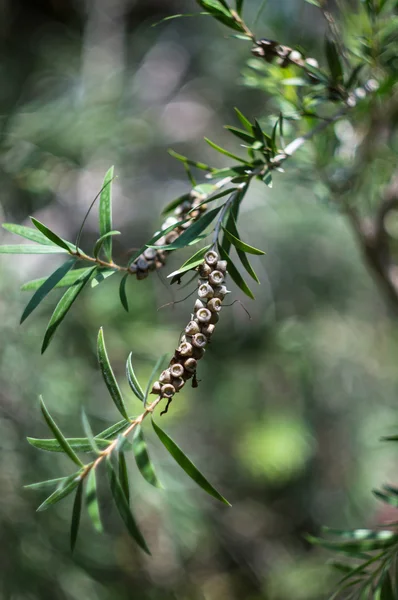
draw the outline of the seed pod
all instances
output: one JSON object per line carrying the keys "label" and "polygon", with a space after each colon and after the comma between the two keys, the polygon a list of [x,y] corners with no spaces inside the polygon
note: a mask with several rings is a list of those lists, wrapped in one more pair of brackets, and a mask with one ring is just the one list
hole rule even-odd
{"label": "seed pod", "polygon": [[137,280],[142,280],[148,277],[149,273],[147,269],[146,271],[137,270],[136,276],[137,278]]}
{"label": "seed pod", "polygon": [[193,350],[192,344],[191,344],[187,342],[182,342],[177,349],[177,351],[180,355],[184,357],[188,357],[192,356]]}
{"label": "seed pod", "polygon": [[140,270],[145,271],[148,269],[148,262],[144,257],[143,255],[140,255],[136,261],[137,268]]}
{"label": "seed pod", "polygon": [[173,386],[176,391],[179,391],[185,384],[185,382],[183,378],[179,377],[177,378],[173,378],[172,383]]}
{"label": "seed pod", "polygon": [[174,386],[170,383],[166,383],[168,384],[163,385],[161,389],[161,393],[162,397],[170,398],[175,394],[175,390]]}
{"label": "seed pod", "polygon": [[221,284],[224,280],[224,275],[221,271],[215,270],[209,275],[209,283],[212,285],[216,286]]}
{"label": "seed pod", "polygon": [[180,378],[182,375],[184,371],[184,368],[182,364],[176,363],[171,366],[170,369],[171,376],[174,378]]}
{"label": "seed pod", "polygon": [[144,252],[143,254],[144,258],[150,261],[154,260],[156,256],[156,250],[153,248],[147,248]]}
{"label": "seed pod", "polygon": [[214,291],[212,287],[208,283],[204,283],[206,284],[203,284],[199,287],[198,292],[199,298],[212,298],[214,294]]}
{"label": "seed pod", "polygon": [[219,319],[219,314],[217,312],[213,312],[210,320],[210,324],[214,324],[218,323]]}
{"label": "seed pod", "polygon": [[185,329],[185,333],[191,336],[195,334],[200,332],[200,329],[198,323],[195,321],[191,320],[188,324]]}
{"label": "seed pod", "polygon": [[205,254],[205,261],[209,266],[214,267],[217,263],[219,259],[218,253],[214,251],[211,250]]}
{"label": "seed pod", "polygon": [[205,304],[199,299],[198,298],[195,302],[194,308],[195,314],[199,309],[204,308],[205,308]]}
{"label": "seed pod", "polygon": [[196,360],[200,360],[204,356],[205,352],[205,348],[193,347],[193,351],[192,355]]}
{"label": "seed pod", "polygon": [[161,373],[159,377],[159,381],[162,383],[169,383],[171,380],[171,376],[170,369],[166,369]]}
{"label": "seed pod", "polygon": [[291,51],[289,55],[289,59],[293,62],[297,62],[301,60],[302,56],[300,52],[296,51]]}
{"label": "seed pod", "polygon": [[201,309],[197,311],[196,316],[199,322],[202,323],[206,323],[210,322],[212,314],[209,309],[205,308],[201,308]]}
{"label": "seed pod", "polygon": [[184,369],[190,373],[196,372],[195,371],[197,367],[197,361],[193,358],[189,358],[184,362]]}
{"label": "seed pod", "polygon": [[159,394],[161,390],[161,383],[159,381],[155,381],[157,382],[154,382],[151,392],[151,394]]}
{"label": "seed pod", "polygon": [[213,298],[211,299],[210,299],[207,305],[207,308],[212,312],[220,312],[222,307],[222,303],[220,298]]}
{"label": "seed pod", "polygon": [[166,240],[165,236],[161,236],[154,244],[157,246],[162,246],[166,245]]}
{"label": "seed pod", "polygon": [[137,265],[133,262],[129,267],[129,271],[133,274],[135,274],[137,271]]}
{"label": "seed pod", "polygon": [[156,268],[156,262],[154,261],[150,261],[148,265],[148,270],[150,271],[154,271]]}
{"label": "seed pod", "polygon": [[229,292],[225,285],[221,285],[214,288],[214,297],[223,300],[224,298]]}
{"label": "seed pod", "polygon": [[179,233],[176,231],[170,231],[166,236],[166,242],[167,244],[171,244],[179,237]]}
{"label": "seed pod", "polygon": [[215,329],[215,325],[213,324],[206,324],[202,329],[202,333],[209,339],[212,335],[213,334]]}
{"label": "seed pod", "polygon": [[210,266],[206,263],[202,263],[199,267],[199,272],[200,276],[206,279],[207,279],[212,270]]}
{"label": "seed pod", "polygon": [[164,222],[161,227],[162,230],[164,230],[171,226],[176,224],[178,221],[179,220],[175,217],[171,216],[172,217],[168,217]]}
{"label": "seed pod", "polygon": [[221,273],[225,273],[227,270],[227,266],[228,264],[226,260],[220,260],[222,261],[218,261],[216,267],[217,270],[223,272]]}
{"label": "seed pod", "polygon": [[201,333],[200,333],[193,335],[192,342],[193,346],[195,346],[197,348],[201,348],[201,349],[205,347],[207,343],[207,339],[206,336]]}

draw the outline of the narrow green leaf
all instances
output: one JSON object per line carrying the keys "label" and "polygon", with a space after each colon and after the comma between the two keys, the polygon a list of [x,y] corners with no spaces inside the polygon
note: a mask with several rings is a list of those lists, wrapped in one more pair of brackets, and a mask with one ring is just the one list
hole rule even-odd
{"label": "narrow green leaf", "polygon": [[234,30],[243,31],[242,27],[232,16],[230,12],[226,3],[221,0],[197,0],[200,6],[207,11],[216,19],[225,25]]}
{"label": "narrow green leaf", "polygon": [[238,14],[241,15],[243,10],[243,6],[244,0],[236,0],[236,9]]}
{"label": "narrow green leaf", "polygon": [[109,277],[115,274],[117,271],[116,269],[106,268],[97,268],[97,271],[94,277],[92,278],[91,283],[91,287],[94,288],[104,281]]}
{"label": "narrow green leaf", "polygon": [[167,356],[167,354],[163,354],[157,361],[152,371],[145,391],[144,402],[144,406],[146,406],[147,400],[152,388],[154,382],[156,378],[157,374],[165,360]]}
{"label": "narrow green leaf", "polygon": [[253,133],[253,128],[251,123],[243,114],[239,109],[235,107],[234,109],[240,121],[247,131],[251,134]]}
{"label": "narrow green leaf", "polygon": [[168,278],[174,277],[181,274],[185,272],[193,269],[203,262],[203,257],[212,245],[210,244],[199,250],[193,255],[177,270],[168,275]]}
{"label": "narrow green leaf", "polygon": [[36,242],[43,245],[52,245],[53,243],[45,236],[41,232],[36,229],[20,225],[9,223],[5,223],[1,226],[8,231],[26,239]]}
{"label": "narrow green leaf", "polygon": [[34,294],[25,308],[21,317],[20,321],[21,325],[42,301],[56,286],[73,267],[76,263],[76,259],[70,259],[62,265],[53,273],[48,277]]}
{"label": "narrow green leaf", "polygon": [[[236,224],[236,219],[238,215],[239,203],[244,196],[242,193],[238,199],[238,202],[234,203],[231,210],[227,221],[226,228],[237,238],[239,238],[239,235]],[[247,257],[246,253],[241,250],[236,248],[237,253],[240,259],[242,264],[250,276],[259,284],[260,282],[257,275],[254,270]],[[231,243],[229,239],[225,234],[222,244],[223,249],[229,254],[229,251]]]}
{"label": "narrow green leaf", "polygon": [[335,42],[331,38],[327,37],[325,41],[325,52],[330,72],[334,81],[337,82],[341,81],[343,78],[343,70],[342,65],[338,51]]}
{"label": "narrow green leaf", "polygon": [[42,245],[43,246],[37,245],[22,244],[20,245],[4,245],[0,246],[0,254],[48,254],[63,253],[67,251],[57,246],[49,245],[48,246]]}
{"label": "narrow green leaf", "polygon": [[336,541],[331,541],[318,538],[314,538],[311,536],[307,536],[307,537],[311,543],[339,552],[340,551],[347,553],[355,552],[368,552],[389,547],[398,542],[398,535],[391,531],[372,531],[361,536],[359,535],[362,530],[357,530],[352,534],[356,533],[358,537],[353,537],[352,540]]}
{"label": "narrow green leaf", "polygon": [[223,246],[219,245],[219,251],[222,258],[227,261],[228,266],[227,267],[227,271],[231,278],[236,284],[249,298],[254,299],[254,295],[233,263],[229,256],[222,247]]}
{"label": "narrow green leaf", "polygon": [[83,489],[83,481],[80,481],[77,488],[75,499],[73,507],[72,516],[70,536],[70,540],[71,550],[73,554],[76,543],[79,529],[81,514],[82,503]]}
{"label": "narrow green leaf", "polygon": [[120,483],[127,501],[129,504],[130,496],[130,492],[127,465],[124,452],[120,451],[118,454],[119,476]]}
{"label": "narrow green leaf", "polygon": [[169,149],[168,152],[172,157],[180,161],[181,162],[186,163],[191,166],[198,168],[198,169],[210,172],[214,169],[208,165],[207,164],[191,160],[184,156],[178,153],[171,149]]}
{"label": "narrow green leaf", "polygon": [[155,27],[167,21],[172,20],[179,18],[192,17],[197,17],[203,15],[210,15],[210,13],[208,12],[197,12],[195,13],[191,13],[177,14],[166,17],[155,23],[151,25],[151,27]]}
{"label": "narrow green leaf", "polygon": [[72,461],[79,466],[83,466],[83,464],[78,457],[71,447],[51,416],[47,409],[45,405],[42,397],[40,397],[40,405],[42,413],[47,424],[62,448],[63,452],[67,454]]}
{"label": "narrow green leaf", "polygon": [[143,476],[147,481],[149,483],[155,487],[159,488],[163,487],[158,479],[152,462],[150,458],[145,440],[141,426],[137,426],[132,439],[133,451],[138,468]]}
{"label": "narrow green leaf", "polygon": [[223,227],[223,229],[227,237],[235,247],[241,250],[246,253],[249,253],[255,255],[262,255],[266,254],[263,251],[251,246],[244,242],[239,238],[234,236],[230,231]]}
{"label": "narrow green leaf", "polygon": [[164,215],[172,211],[173,211],[184,202],[189,201],[190,203],[191,199],[190,193],[188,193],[178,197],[166,205],[167,206],[163,209],[161,214]]}
{"label": "narrow green leaf", "polygon": [[321,8],[321,4],[320,4],[319,0],[306,0],[306,2],[315,6],[319,8]]}
{"label": "narrow green leaf", "polygon": [[62,478],[57,478],[49,480],[47,480],[23,486],[26,489],[40,489],[44,488],[57,486],[63,482],[68,478],[66,477],[60,477]]}
{"label": "narrow green leaf", "polygon": [[[79,269],[74,269],[73,271],[69,271],[54,287],[55,288],[69,287],[75,284],[82,274],[87,271],[87,267]],[[44,277],[36,279],[27,282],[21,286],[21,291],[31,291],[36,290],[39,288],[47,281],[48,277]]]}
{"label": "narrow green leaf", "polygon": [[222,207],[222,205],[204,214],[201,218],[196,221],[191,225],[179,236],[175,242],[167,246],[157,247],[160,248],[167,248],[168,250],[172,250],[179,249],[185,247],[199,236],[212,222],[220,211]]}
{"label": "narrow green leaf", "polygon": [[205,491],[210,495],[222,502],[230,506],[230,504],[208,481],[191,461],[184,453],[181,449],[152,419],[152,425],[157,435],[164,446],[179,465],[186,473],[190,477]]}
{"label": "narrow green leaf", "polygon": [[66,242],[42,223],[33,217],[30,217],[32,222],[39,231],[46,237],[55,244],[69,252],[70,248]]}
{"label": "narrow green leaf", "polygon": [[47,348],[57,329],[65,317],[67,313],[89,280],[96,268],[96,266],[88,269],[80,276],[75,285],[67,290],[58,303],[51,317],[46,330],[41,350],[42,354]]}
{"label": "narrow green leaf", "polygon": [[383,580],[382,585],[380,591],[380,600],[397,600],[397,593],[396,595],[397,590],[393,588],[392,579],[388,571],[386,571]]}
{"label": "narrow green leaf", "polygon": [[[130,265],[144,252],[146,248],[153,246],[159,250],[160,246],[154,246],[155,242],[160,238],[166,235],[170,232],[184,224],[186,221],[185,219],[171,225],[167,228],[163,230],[158,231],[153,237],[140,248],[135,252],[133,254],[130,258],[128,264]],[[166,246],[167,248],[170,246]]]}
{"label": "narrow green leaf", "polygon": [[[100,196],[99,213],[99,227],[101,238],[112,231],[112,181],[114,177],[114,167],[112,166],[107,172],[104,179],[102,192]],[[112,237],[106,237],[103,242],[103,247],[105,255],[110,262],[112,259]]]}
{"label": "narrow green leaf", "polygon": [[84,408],[82,408],[82,420],[84,431],[87,437],[89,443],[93,452],[97,454],[101,453],[100,452],[100,451],[94,437],[91,426],[89,422],[86,414],[84,410]]}
{"label": "narrow green leaf", "polygon": [[97,492],[96,475],[96,471],[92,468],[89,473],[87,480],[86,489],[86,504],[88,513],[94,527],[99,533],[103,533],[103,528],[101,520],[98,499]]}
{"label": "narrow green leaf", "polygon": [[109,392],[116,407],[124,418],[127,420],[129,419],[124,403],[120,389],[118,385],[109,361],[105,345],[102,326],[99,331],[97,342],[97,347],[98,359],[102,375]]}
{"label": "narrow green leaf", "polygon": [[127,300],[126,287],[127,279],[129,275],[126,273],[123,277],[120,283],[119,290],[119,295],[121,303],[126,312],[129,312],[128,299]]}
{"label": "narrow green leaf", "polygon": [[130,534],[137,543],[146,553],[150,555],[150,552],[144,538],[141,533],[131,511],[127,500],[115,471],[109,459],[106,460],[107,469],[112,495],[116,506],[122,519],[124,522]]}
{"label": "narrow green leaf", "polygon": [[251,135],[245,131],[235,127],[231,126],[226,126],[224,127],[234,135],[248,144],[251,145],[255,142],[255,136]]}
{"label": "narrow green leaf", "polygon": [[116,230],[112,231],[110,231],[101,236],[96,242],[93,251],[93,255],[96,259],[97,258],[105,241],[108,238],[112,236],[119,235],[121,234],[121,232]]}
{"label": "narrow green leaf", "polygon": [[132,352],[130,352],[126,364],[126,373],[129,384],[133,392],[137,397],[137,398],[143,402],[145,401],[145,396],[143,391],[134,371],[132,363]]}
{"label": "narrow green leaf", "polygon": [[247,164],[247,161],[232,153],[213,142],[209,139],[205,137],[205,140],[213,149],[222,154],[240,162]]}
{"label": "narrow green leaf", "polygon": [[58,502],[73,492],[73,491],[78,485],[81,480],[79,471],[64,479],[64,480],[50,496],[37,508],[37,512],[45,510],[50,506]]}
{"label": "narrow green leaf", "polygon": [[262,180],[268,187],[272,187],[272,174],[270,170],[267,170],[265,174],[263,175]]}

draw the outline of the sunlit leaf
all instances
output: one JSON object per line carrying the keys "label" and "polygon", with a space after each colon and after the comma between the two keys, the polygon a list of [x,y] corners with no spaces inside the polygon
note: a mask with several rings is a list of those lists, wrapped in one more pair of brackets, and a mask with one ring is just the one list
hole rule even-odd
{"label": "sunlit leaf", "polygon": [[47,424],[57,440],[59,444],[62,448],[63,452],[67,454],[72,461],[79,466],[83,466],[83,464],[69,444],[59,428],[55,422],[52,418],[45,405],[42,397],[40,397],[40,405],[42,413]]}
{"label": "sunlit leaf", "polygon": [[239,109],[235,107],[234,109],[240,121],[247,131],[251,134],[253,133],[253,128],[251,123],[243,114]]}
{"label": "sunlit leaf", "polygon": [[155,27],[167,21],[177,19],[177,18],[194,17],[205,15],[210,15],[210,13],[208,12],[198,12],[194,13],[190,13],[178,14],[168,16],[153,24],[152,27]]}
{"label": "sunlit leaf", "polygon": [[266,254],[262,251],[244,242],[239,238],[234,236],[230,231],[223,227],[223,229],[227,237],[235,247],[241,250],[246,253],[249,253],[255,255],[262,255]]}
{"label": "sunlit leaf", "polygon": [[228,8],[228,5],[222,0],[197,0],[199,5],[205,10],[209,12],[214,18],[218,20],[232,29],[239,31],[243,31],[242,27],[232,16]]}
{"label": "sunlit leaf", "polygon": [[106,268],[97,268],[97,271],[94,277],[92,278],[91,283],[91,287],[94,288],[111,276],[115,274],[117,271],[116,269]]}
{"label": "sunlit leaf", "polygon": [[24,310],[19,323],[23,323],[28,316],[33,312],[42,301],[56,286],[73,267],[76,263],[76,259],[70,259],[62,265],[53,273],[48,277],[34,294]]}
{"label": "sunlit leaf", "polygon": [[159,488],[163,488],[156,475],[154,467],[149,455],[143,432],[141,427],[137,425],[132,440],[133,450],[136,462],[139,469],[144,478],[152,485]]}
{"label": "sunlit leaf", "polygon": [[94,437],[91,426],[89,422],[86,414],[83,408],[82,411],[82,420],[84,431],[87,437],[89,443],[93,452],[97,454],[99,454],[100,451]]}
{"label": "sunlit leaf", "polygon": [[136,376],[132,363],[132,352],[130,352],[126,364],[126,373],[129,384],[133,392],[137,397],[137,398],[143,402],[145,401],[145,395],[139,382]]}
{"label": "sunlit leaf", "polygon": [[120,235],[120,231],[113,230],[115,231],[110,231],[101,236],[96,242],[93,251],[93,255],[96,259],[97,258],[100,252],[103,245],[107,239],[108,238],[112,236]]}
{"label": "sunlit leaf", "polygon": [[194,480],[200,487],[210,495],[222,502],[230,506],[229,502],[214,488],[174,441],[152,420],[152,425],[159,439],[174,459],[190,478]]}
{"label": "sunlit leaf", "polygon": [[59,326],[65,317],[71,307],[93,274],[97,267],[93,267],[88,269],[80,276],[75,285],[69,288],[62,297],[58,303],[51,317],[46,330],[42,346],[41,352],[44,353]]}
{"label": "sunlit leaf", "polygon": [[124,522],[130,534],[137,543],[146,553],[150,555],[150,552],[143,536],[134,518],[123,490],[117,475],[112,465],[111,461],[107,459],[106,464],[112,495],[116,506],[122,519]]}
{"label": "sunlit leaf", "polygon": [[62,478],[57,478],[43,481],[23,486],[26,489],[39,489],[57,486],[63,482],[68,478],[66,477],[60,477]]}
{"label": "sunlit leaf", "polygon": [[204,163],[196,161],[194,161],[178,153],[171,149],[169,149],[168,152],[172,157],[180,161],[181,162],[186,163],[189,165],[204,171],[212,171],[213,169],[212,167]]}
{"label": "sunlit leaf", "polygon": [[124,418],[127,420],[129,419],[128,415],[122,396],[120,389],[118,385],[108,358],[104,340],[103,329],[100,328],[97,341],[97,351],[100,368],[103,378],[113,401],[116,407]]}
{"label": "sunlit leaf", "polygon": [[205,137],[205,140],[213,149],[222,154],[240,162],[247,164],[247,161],[232,153],[213,142],[209,139]]}
{"label": "sunlit leaf", "polygon": [[153,246],[159,250],[160,246],[154,246],[155,242],[162,237],[167,235],[171,231],[179,227],[187,221],[185,220],[180,221],[171,225],[167,228],[163,230],[158,231],[150,240],[135,252],[133,254],[130,258],[128,264],[130,265],[144,252],[146,248]]}
{"label": "sunlit leaf", "polygon": [[39,221],[33,217],[31,217],[31,221],[40,232],[52,242],[61,248],[62,248],[69,252],[70,246],[56,234],[49,229],[49,228]]}
{"label": "sunlit leaf", "polygon": [[43,245],[54,245],[46,236],[36,229],[20,225],[9,223],[3,223],[2,227],[8,231],[26,239],[36,242]]}
{"label": "sunlit leaf", "polygon": [[47,246],[43,245],[36,245],[22,244],[20,245],[4,245],[0,246],[0,254],[47,254],[64,253],[67,251],[64,249],[56,246],[50,245]]}
{"label": "sunlit leaf", "polygon": [[235,283],[249,298],[254,299],[254,296],[252,292],[237,269],[229,256],[219,244],[219,251],[222,259],[227,261],[227,271],[231,278]]}
{"label": "sunlit leaf", "polygon": [[80,481],[77,488],[75,499],[73,507],[71,524],[70,539],[71,550],[73,553],[76,543],[79,529],[81,514],[82,503],[83,487],[83,483],[84,482]]}
{"label": "sunlit leaf", "polygon": [[[234,135],[248,144],[251,145],[255,142],[255,137],[245,131],[235,127],[231,126],[226,126],[224,127]],[[253,131],[252,127],[251,125],[251,130]]]}
{"label": "sunlit leaf", "polygon": [[[107,172],[104,179],[103,186],[100,197],[99,212],[99,229],[101,237],[102,237],[112,231],[112,181],[114,177],[114,167],[112,166]],[[104,253],[109,262],[112,260],[112,238],[111,236],[104,239],[102,247],[103,247]]]}
{"label": "sunlit leaf", "polygon": [[[77,282],[81,275],[87,271],[87,267],[79,269],[74,269],[73,271],[69,271],[54,287],[55,288],[69,287]],[[47,281],[48,277],[44,277],[29,281],[22,285],[21,288],[22,291],[28,291],[37,290],[43,283]]]}
{"label": "sunlit leaf", "polygon": [[96,475],[96,471],[92,467],[87,478],[86,491],[86,504],[88,513],[94,527],[99,533],[103,533],[103,528],[101,520],[97,492]]}

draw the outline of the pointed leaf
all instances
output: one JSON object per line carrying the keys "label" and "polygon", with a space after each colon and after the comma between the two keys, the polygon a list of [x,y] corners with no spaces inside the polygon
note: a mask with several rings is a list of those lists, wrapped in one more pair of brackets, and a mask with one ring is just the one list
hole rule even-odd
{"label": "pointed leaf", "polygon": [[84,410],[84,408],[82,408],[82,420],[84,431],[87,437],[89,443],[93,452],[97,454],[101,453],[100,452],[100,451],[94,437],[91,426],[89,422],[86,414]]}
{"label": "pointed leaf", "polygon": [[5,223],[1,226],[8,231],[26,239],[36,242],[43,245],[54,245],[46,236],[36,229],[20,225],[9,223]]}
{"label": "pointed leaf", "polygon": [[33,217],[30,218],[32,222],[39,231],[53,243],[69,252],[70,246],[56,234],[49,229],[49,228],[39,221]]}
{"label": "pointed leaf", "polygon": [[[234,204],[231,210],[227,221],[226,228],[237,238],[239,238],[239,234],[237,228],[236,223],[238,204]],[[240,259],[242,264],[250,276],[259,284],[260,282],[256,274],[247,257],[246,253],[238,248],[236,248],[237,253]],[[229,253],[229,249],[231,244],[230,240],[225,234],[222,244],[222,246],[227,253]]]}
{"label": "pointed leaf", "polygon": [[251,135],[245,131],[235,127],[231,126],[226,126],[224,127],[234,135],[248,144],[251,145],[255,142],[255,136]]}
{"label": "pointed leaf", "polygon": [[64,479],[64,480],[50,496],[37,508],[37,512],[45,510],[50,506],[58,502],[73,492],[73,491],[78,485],[81,480],[80,471],[70,476]]}
{"label": "pointed leaf", "polygon": [[[100,196],[99,215],[99,228],[101,237],[112,231],[112,181],[114,177],[114,167],[112,166],[107,172],[104,179],[102,192]],[[105,255],[110,262],[112,259],[112,237],[109,237],[103,240],[103,247]]]}
{"label": "pointed leaf", "polygon": [[96,477],[96,473],[95,469],[91,469],[88,476],[87,480],[86,491],[86,504],[88,513],[94,527],[99,533],[103,533],[103,528],[101,520],[98,500],[97,491]]}
{"label": "pointed leaf", "polygon": [[213,149],[222,154],[240,162],[247,164],[247,161],[232,153],[213,142],[209,139],[205,137],[205,140]]}
{"label": "pointed leaf", "polygon": [[116,407],[124,418],[127,420],[129,419],[119,386],[118,385],[109,361],[104,340],[103,329],[100,328],[97,341],[97,347],[98,359],[102,375],[109,392]]}
{"label": "pointed leaf", "polygon": [[109,459],[106,460],[107,469],[112,495],[116,506],[122,519],[124,522],[130,534],[137,543],[146,553],[150,555],[150,551],[134,518],[116,473]]}
{"label": "pointed leaf", "polygon": [[244,242],[239,238],[234,236],[230,231],[223,227],[223,229],[227,237],[235,247],[241,250],[246,253],[257,255],[262,255],[266,254],[263,251],[251,246]]}
{"label": "pointed leaf", "polygon": [[127,298],[126,291],[126,287],[127,279],[129,275],[127,272],[123,277],[120,283],[119,290],[119,295],[121,303],[126,312],[129,312],[128,300]]}
{"label": "pointed leaf", "polygon": [[19,322],[22,324],[25,320],[37,307],[41,302],[63,278],[67,272],[72,269],[76,262],[76,259],[70,259],[58,268],[53,274],[49,276],[31,298],[24,311]]}
{"label": "pointed leaf", "polygon": [[177,270],[168,275],[168,278],[174,277],[185,272],[193,269],[203,262],[203,257],[212,245],[210,244],[199,250],[193,255]]}
{"label": "pointed leaf", "polygon": [[148,483],[158,488],[163,488],[156,475],[154,467],[149,455],[143,432],[141,427],[137,425],[132,439],[133,451],[137,465],[141,473]]}
{"label": "pointed leaf", "polygon": [[79,466],[83,466],[83,464],[77,456],[56,424],[52,418],[45,405],[42,397],[40,397],[40,404],[42,413],[47,424],[62,448],[63,452],[65,452],[73,462]]}
{"label": "pointed leaf", "polygon": [[117,271],[116,269],[106,268],[97,268],[97,272],[93,278],[92,279],[91,283],[91,287],[94,288],[98,285],[104,281],[109,277],[115,274]]}
{"label": "pointed leaf", "polygon": [[254,295],[233,263],[229,256],[219,244],[219,251],[222,259],[227,261],[228,266],[227,267],[227,271],[230,276],[235,283],[249,298],[254,299]]}
{"label": "pointed leaf", "polygon": [[334,41],[330,38],[326,38],[325,47],[325,51],[328,64],[332,77],[335,82],[340,82],[343,78],[343,70],[338,50]]}
{"label": "pointed leaf", "polygon": [[222,205],[204,214],[201,218],[196,221],[191,225],[177,238],[175,242],[167,246],[160,246],[157,248],[167,248],[168,250],[172,250],[179,249],[185,247],[199,236],[212,222],[220,211],[222,207]]}
{"label": "pointed leaf", "polygon": [[140,248],[130,257],[128,265],[130,265],[144,252],[146,248],[150,247],[154,247],[158,249],[161,247],[159,246],[154,246],[155,242],[162,237],[166,235],[171,231],[178,228],[182,225],[188,221],[185,219],[171,225],[167,228],[163,230],[158,231],[149,241]]}
{"label": "pointed leaf", "polygon": [[130,492],[127,465],[124,452],[122,451],[118,452],[119,473],[119,477],[120,483],[127,501],[128,503],[130,499]]}
{"label": "pointed leaf", "polygon": [[241,15],[243,10],[243,6],[244,0],[236,0],[236,9],[238,14]]}
{"label": "pointed leaf", "polygon": [[[77,282],[81,275],[87,271],[87,267],[79,269],[74,269],[73,271],[69,271],[53,288],[69,287]],[[36,290],[42,286],[48,279],[48,277],[44,277],[36,279],[27,282],[21,286],[21,291],[29,291]]]}
{"label": "pointed leaf", "polygon": [[164,355],[159,358],[156,363],[152,371],[145,391],[144,402],[144,406],[146,406],[147,400],[152,388],[154,382],[156,378],[157,373],[160,369],[167,356],[165,353]]}
{"label": "pointed leaf", "polygon": [[26,489],[40,489],[50,487],[58,486],[68,478],[66,477],[60,477],[62,478],[57,478],[49,480],[47,480],[23,486]]}
{"label": "pointed leaf", "polygon": [[161,215],[164,215],[172,211],[173,211],[184,202],[189,201],[191,201],[191,197],[189,192],[175,199],[166,205],[166,206],[162,211]]}
{"label": "pointed leaf", "polygon": [[179,465],[186,473],[190,477],[205,491],[210,495],[222,502],[230,506],[230,504],[208,481],[191,461],[183,452],[181,449],[152,419],[152,424],[155,431],[161,442]]}
{"label": "pointed leaf", "polygon": [[140,401],[144,402],[145,396],[140,384],[135,374],[132,363],[132,352],[130,352],[126,364],[126,373],[129,384],[133,392],[137,397]]}
{"label": "pointed leaf", "polygon": [[110,231],[101,236],[96,242],[93,251],[93,255],[96,259],[97,258],[105,241],[108,238],[112,236],[119,235],[121,234],[121,232],[116,230],[112,231]]}
{"label": "pointed leaf", "polygon": [[83,487],[83,481],[80,481],[77,488],[72,514],[71,528],[70,537],[71,550],[73,554],[79,529],[81,514],[82,503]]}
{"label": "pointed leaf", "polygon": [[78,279],[75,286],[69,288],[62,297],[58,303],[51,317],[46,330],[42,346],[41,352],[44,353],[59,326],[65,317],[67,313],[93,274],[97,267],[93,267],[86,270]]}
{"label": "pointed leaf", "polygon": [[48,246],[42,245],[36,245],[22,244],[20,245],[4,245],[0,246],[0,254],[50,254],[63,253],[67,251],[57,246],[49,245]]}
{"label": "pointed leaf", "polygon": [[243,114],[239,109],[235,107],[234,109],[240,121],[247,131],[251,134],[253,133],[253,128],[251,123]]}
{"label": "pointed leaf", "polygon": [[169,149],[168,152],[172,157],[180,161],[181,162],[186,163],[191,166],[198,168],[198,169],[211,172],[214,169],[208,165],[207,164],[191,160],[184,156],[178,153],[171,149]]}

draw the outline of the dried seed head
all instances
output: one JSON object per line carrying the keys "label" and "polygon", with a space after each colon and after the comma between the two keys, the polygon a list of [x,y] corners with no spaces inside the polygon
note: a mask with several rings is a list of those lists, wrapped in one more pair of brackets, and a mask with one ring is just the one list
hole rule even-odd
{"label": "dried seed head", "polygon": [[199,287],[198,292],[199,298],[212,298],[214,294],[214,291],[212,287],[208,283],[204,283],[206,284],[203,284]]}
{"label": "dried seed head", "polygon": [[180,377],[176,378],[173,378],[172,383],[173,386],[176,391],[179,391],[185,384],[185,380]]}
{"label": "dried seed head", "polygon": [[219,259],[218,253],[214,251],[211,250],[205,254],[205,261],[209,266],[214,267],[217,263]]}
{"label": "dried seed head", "polygon": [[171,380],[171,376],[170,369],[166,369],[160,374],[159,381],[162,383],[169,383]]}
{"label": "dried seed head", "polygon": [[199,267],[199,273],[201,277],[206,278],[208,277],[212,270],[210,266],[206,263],[204,261]]}
{"label": "dried seed head", "polygon": [[195,371],[197,367],[197,361],[193,358],[189,358],[184,362],[184,369],[190,373],[196,372]]}
{"label": "dried seed head", "polygon": [[159,394],[161,390],[161,383],[159,381],[155,381],[157,382],[154,382],[151,392],[151,394]]}
{"label": "dried seed head", "polygon": [[220,311],[222,307],[222,303],[220,298],[214,298],[210,299],[207,305],[207,308],[212,312],[218,312]]}
{"label": "dried seed head", "polygon": [[192,356],[193,350],[192,344],[191,344],[187,342],[182,342],[179,346],[177,350],[177,351],[180,355],[184,357],[188,357]]}
{"label": "dried seed head", "polygon": [[182,375],[184,371],[184,367],[181,364],[177,363],[170,367],[170,372],[173,378],[180,378]]}
{"label": "dried seed head", "polygon": [[226,260],[220,260],[222,261],[218,261],[216,267],[217,270],[223,272],[224,274],[227,270],[227,264],[228,264]]}
{"label": "dried seed head", "polygon": [[148,268],[148,262],[144,257],[142,254],[136,261],[137,268],[142,271],[146,271]]}
{"label": "dried seed head", "polygon": [[150,261],[154,260],[156,256],[156,250],[153,248],[147,248],[144,252],[143,254],[144,258],[145,258]]}
{"label": "dried seed head", "polygon": [[175,390],[174,386],[170,383],[166,383],[168,384],[163,385],[161,389],[161,393],[162,397],[170,398],[174,395],[176,390]]}
{"label": "dried seed head", "polygon": [[212,335],[215,329],[215,325],[213,324],[208,324],[202,328],[202,333],[209,339]]}
{"label": "dried seed head", "polygon": [[209,275],[209,283],[212,285],[220,285],[224,280],[224,275],[221,271],[215,270]]}
{"label": "dried seed head", "polygon": [[197,348],[201,348],[201,349],[205,347],[207,343],[207,339],[205,335],[201,333],[200,333],[193,335],[192,342],[193,346],[195,346]]}
{"label": "dried seed head", "polygon": [[200,329],[198,323],[195,321],[191,320],[188,324],[185,329],[185,333],[189,335],[193,335],[200,332]]}
{"label": "dried seed head", "polygon": [[223,300],[224,298],[229,292],[225,285],[221,285],[214,288],[214,297]]}
{"label": "dried seed head", "polygon": [[206,323],[210,322],[210,321],[212,314],[208,308],[201,308],[201,309],[197,311],[196,316],[199,322],[202,323]]}

